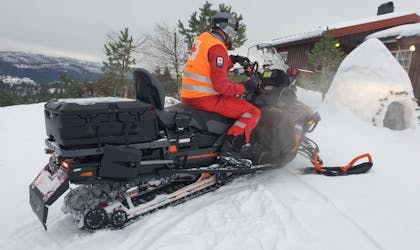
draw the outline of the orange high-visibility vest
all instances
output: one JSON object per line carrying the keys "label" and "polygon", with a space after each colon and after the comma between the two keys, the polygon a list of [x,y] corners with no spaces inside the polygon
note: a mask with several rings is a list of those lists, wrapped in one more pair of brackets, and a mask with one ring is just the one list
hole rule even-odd
{"label": "orange high-visibility vest", "polygon": [[213,45],[220,44],[226,48],[225,44],[221,41],[208,32],[204,32],[196,38],[191,49],[191,51],[185,67],[182,81],[181,96],[183,98],[197,98],[207,96],[216,95],[220,94],[214,89],[213,84],[210,77],[211,75],[211,70],[208,58],[208,51]]}

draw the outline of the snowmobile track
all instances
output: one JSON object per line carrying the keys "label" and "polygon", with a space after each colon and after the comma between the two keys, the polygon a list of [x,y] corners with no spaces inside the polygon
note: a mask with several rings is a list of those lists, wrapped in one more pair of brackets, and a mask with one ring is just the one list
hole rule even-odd
{"label": "snowmobile track", "polygon": [[[216,184],[212,186],[207,187],[196,192],[190,194],[182,198],[163,205],[147,212],[129,219],[124,225],[115,228],[112,224],[108,223],[103,228],[96,230],[92,230],[84,227],[83,229],[88,232],[94,232],[100,230],[107,230],[105,229],[117,230],[122,229],[142,219],[142,218],[154,213],[162,209],[166,208],[170,206],[175,206],[183,203],[187,201],[203,195],[207,193],[211,192],[227,184],[239,176],[237,175],[232,175],[227,178],[225,178],[223,182],[216,182]],[[165,191],[161,189],[156,189],[154,192],[156,193],[155,197],[156,196]],[[179,183],[173,185],[175,185],[177,189],[174,192],[178,189],[186,186],[179,187]],[[166,189],[171,190],[171,186],[163,188]],[[155,194],[148,193],[146,195],[153,195]]]}

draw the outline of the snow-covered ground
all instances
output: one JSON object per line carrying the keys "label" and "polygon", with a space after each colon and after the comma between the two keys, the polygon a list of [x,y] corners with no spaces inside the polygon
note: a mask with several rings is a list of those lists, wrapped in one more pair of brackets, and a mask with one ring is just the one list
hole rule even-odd
{"label": "snow-covered ground", "polygon": [[354,155],[370,152],[374,159],[374,168],[365,175],[341,177],[329,177],[314,175],[302,175],[299,170],[310,165],[306,159],[298,158],[284,168],[240,178],[216,191],[175,207],[164,209],[137,222],[122,230],[114,230],[89,233],[77,230],[71,219],[60,212],[61,199],[50,208],[49,229],[46,233],[28,205],[28,185],[48,160],[43,151],[44,129],[42,104],[5,107],[0,109],[1,152],[0,165],[2,180],[0,184],[0,221],[2,226],[0,230],[0,249],[188,249],[383,249],[415,249],[418,245],[417,237],[420,232],[419,215],[420,203],[416,197],[420,197],[419,167],[420,129],[410,129],[398,131],[375,127],[357,118],[348,110],[331,105],[321,104],[319,94],[301,91],[301,99],[307,101],[321,113],[322,121],[310,137],[315,139],[321,148],[321,154],[327,165],[346,164]]}
{"label": "snow-covered ground", "polygon": [[317,93],[299,89],[299,98],[319,112],[322,119],[315,131],[309,136],[319,144],[325,165],[342,165],[348,163],[354,156],[368,152],[373,156],[374,168],[366,174],[341,177],[329,177],[317,175],[304,175],[300,170],[311,165],[306,159],[299,157],[283,168],[242,177],[217,190],[177,206],[164,209],[142,219],[122,230],[106,230],[90,233],[78,230],[69,218],[60,211],[61,199],[51,206],[48,223],[49,231],[44,231],[41,224],[31,210],[28,197],[28,185],[48,160],[43,151],[45,133],[42,104],[24,105],[0,108],[0,155],[0,167],[2,180],[0,184],[0,249],[91,249],[197,249],[320,249],[324,250],[351,249],[419,249],[418,236],[420,232],[420,184],[419,180],[420,172],[420,130],[418,126],[400,131],[395,131],[382,127],[376,127],[361,118],[353,111],[337,102],[321,103],[321,96]]}

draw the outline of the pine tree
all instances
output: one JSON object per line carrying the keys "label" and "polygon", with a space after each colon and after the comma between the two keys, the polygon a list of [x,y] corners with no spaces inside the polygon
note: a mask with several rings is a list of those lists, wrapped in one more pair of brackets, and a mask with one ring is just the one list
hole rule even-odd
{"label": "pine tree", "polygon": [[338,43],[338,41],[334,39],[334,34],[331,32],[326,32],[319,42],[315,43],[314,48],[307,52],[309,63],[317,69],[321,69],[321,73],[325,75],[335,71],[340,63],[344,59],[345,55],[340,46],[336,46]]}
{"label": "pine tree", "polygon": [[166,66],[162,75],[162,80],[163,86],[165,90],[166,95],[170,96],[175,97],[178,95],[178,89],[177,80],[172,78],[171,73],[169,69],[170,68]]}
{"label": "pine tree", "polygon": [[201,9],[199,8],[200,13],[198,15],[197,11],[193,12],[188,21],[188,27],[186,28],[184,24],[178,19],[178,26],[181,34],[185,37],[185,41],[188,45],[188,47],[191,47],[196,36],[206,31],[210,31],[211,27],[211,17],[215,15],[218,12],[226,12],[232,14],[236,19],[239,24],[237,35],[233,40],[232,48],[237,48],[244,44],[247,39],[246,36],[246,24],[242,23],[243,17],[240,13],[239,16],[236,12],[232,11],[232,7],[224,4],[219,4],[218,9],[212,9],[212,4],[206,1]]}
{"label": "pine tree", "polygon": [[155,68],[153,73],[155,77],[159,80],[161,79],[161,69],[159,65],[155,65]]}
{"label": "pine tree", "polygon": [[16,97],[11,93],[10,89],[10,85],[3,83],[0,79],[0,107],[12,105],[19,104],[19,103]]}
{"label": "pine tree", "polygon": [[320,71],[316,74],[312,77],[318,80],[320,89],[323,94],[323,98],[328,90],[332,80],[333,76],[342,60],[344,59],[345,55],[340,46],[337,46],[338,42],[334,37],[333,31],[325,32],[323,37],[321,38],[319,42],[315,43],[314,48],[306,52],[308,59],[309,64],[314,67],[315,71]]}
{"label": "pine tree", "polygon": [[114,89],[114,95],[118,95],[118,89],[123,89],[121,95],[127,98],[128,94],[129,73],[132,71],[132,68],[135,64],[135,59],[133,58],[133,54],[144,42],[139,43],[135,41],[133,37],[129,33],[128,28],[124,28],[124,29],[120,31],[118,36],[112,35],[108,35],[109,41],[104,45],[106,53],[107,60],[103,62],[102,70],[104,73],[106,79],[113,85]]}
{"label": "pine tree", "polygon": [[164,89],[165,93],[165,95],[175,97],[177,97],[178,93],[177,81],[172,76],[170,70],[168,66],[164,67],[163,74],[159,65],[156,65],[153,73],[155,76],[159,81]]}

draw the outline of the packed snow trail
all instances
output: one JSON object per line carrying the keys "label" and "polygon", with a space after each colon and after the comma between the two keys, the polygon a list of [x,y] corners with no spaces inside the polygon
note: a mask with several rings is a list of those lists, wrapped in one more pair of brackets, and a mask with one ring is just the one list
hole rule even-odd
{"label": "packed snow trail", "polygon": [[[419,161],[420,137],[419,130],[392,131],[385,128],[376,128],[357,119],[351,112],[314,102],[322,118],[319,127],[310,136],[320,145],[322,158],[329,165],[344,164],[356,154],[370,152],[374,158],[374,167],[368,174],[333,178],[316,175],[301,175],[300,170],[310,165],[307,160],[299,157],[284,168],[242,177],[217,190],[177,206],[164,209],[137,221],[122,230],[104,230],[93,233],[88,233],[77,229],[70,218],[60,211],[61,199],[50,207],[49,230],[45,232],[28,204],[28,185],[48,159],[43,150],[45,133],[42,104],[26,105],[0,108],[1,123],[0,166],[4,178],[0,184],[1,209],[0,220],[3,226],[0,230],[0,249],[193,249],[413,249],[417,244],[416,237],[420,233],[419,218],[420,202],[416,199],[420,193],[420,184],[417,179],[420,174],[417,165]],[[306,100],[318,101],[318,96],[310,92],[304,92]]]}

